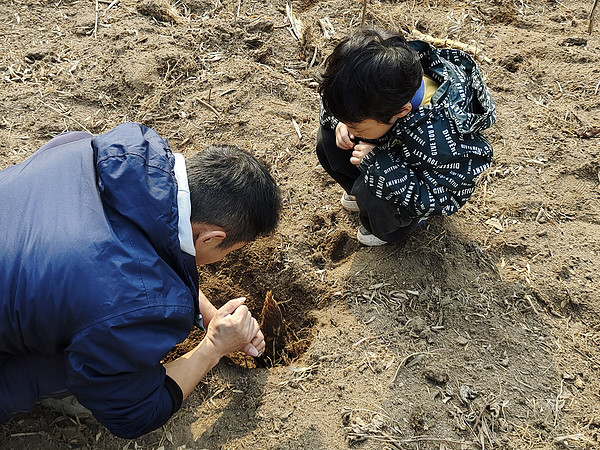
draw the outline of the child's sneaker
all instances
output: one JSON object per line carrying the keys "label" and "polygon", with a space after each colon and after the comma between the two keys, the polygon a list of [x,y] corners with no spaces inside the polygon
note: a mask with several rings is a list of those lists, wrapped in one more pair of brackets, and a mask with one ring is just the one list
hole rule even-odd
{"label": "child's sneaker", "polygon": [[357,233],[357,240],[362,244],[366,246],[381,246],[389,243],[378,238],[374,235],[369,232],[364,226],[359,226]]}
{"label": "child's sneaker", "polygon": [[341,203],[344,209],[345,209],[352,212],[358,212],[359,210],[358,204],[357,204],[355,196],[347,194],[348,193],[344,192],[341,198]]}

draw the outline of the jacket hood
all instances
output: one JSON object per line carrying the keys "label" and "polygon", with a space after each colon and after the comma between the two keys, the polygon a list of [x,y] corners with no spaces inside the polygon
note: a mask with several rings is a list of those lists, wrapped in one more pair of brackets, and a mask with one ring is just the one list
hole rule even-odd
{"label": "jacket hood", "polygon": [[98,187],[105,207],[110,208],[133,223],[143,231],[161,257],[172,265],[179,266],[180,252],[178,233],[177,185],[173,169],[175,160],[166,140],[161,137],[153,130],[143,125],[135,123],[124,123],[106,133],[93,138],[91,142],[94,154]]}
{"label": "jacket hood", "polygon": [[439,87],[432,99],[432,109],[443,108],[448,111],[449,118],[451,118],[459,133],[470,133],[479,132],[491,126],[496,120],[495,106],[488,89],[485,85],[480,71],[476,63],[468,54],[456,49],[436,49],[423,41],[410,41],[410,46],[419,53],[424,72],[438,83]]}

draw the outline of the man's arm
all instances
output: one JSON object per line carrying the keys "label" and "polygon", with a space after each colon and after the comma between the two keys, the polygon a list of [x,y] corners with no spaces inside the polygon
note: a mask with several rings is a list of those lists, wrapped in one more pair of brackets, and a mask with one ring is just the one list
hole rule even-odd
{"label": "man's arm", "polygon": [[181,390],[183,395],[183,399],[186,399],[200,381],[219,361],[220,357],[210,346],[210,345],[205,337],[197,347],[176,360],[165,365],[167,375],[175,381]]}
{"label": "man's arm", "polygon": [[203,292],[199,290],[199,305],[200,311],[202,315],[203,321],[203,325],[205,329],[208,329],[210,322],[216,313],[217,309],[207,298],[203,293]]}
{"label": "man's arm", "polygon": [[[181,389],[184,399],[191,393],[200,381],[219,361],[221,357],[235,351],[245,349],[256,337],[260,331],[257,322],[251,315],[248,309],[243,303],[245,298],[230,301],[214,313],[207,328],[206,336],[197,347],[176,360],[165,365],[167,375],[174,380]],[[253,346],[254,356],[258,356],[258,349]],[[261,348],[264,350],[264,340]],[[200,295],[207,301],[206,296]]]}

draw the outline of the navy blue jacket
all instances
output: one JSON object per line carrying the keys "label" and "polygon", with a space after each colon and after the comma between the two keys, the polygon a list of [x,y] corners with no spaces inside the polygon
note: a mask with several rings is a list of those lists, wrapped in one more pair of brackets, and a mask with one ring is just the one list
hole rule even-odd
{"label": "navy blue jacket", "polygon": [[186,268],[178,237],[177,185],[173,170],[174,158],[165,140],[144,125],[127,123],[103,135],[38,151],[22,163],[0,171],[0,356],[26,353],[62,355],[67,373],[67,387],[96,418],[119,437],[135,437],[162,426],[172,414],[174,403],[165,384],[165,369],[159,362],[173,346],[184,339],[192,329],[197,303],[197,292],[191,274]]}
{"label": "navy blue jacket", "polygon": [[[400,216],[406,218],[423,218],[433,215],[449,215],[455,213],[469,198],[474,190],[476,177],[491,166],[493,148],[481,132],[492,125],[496,119],[495,106],[476,63],[468,54],[456,49],[437,49],[422,41],[412,41],[408,44],[418,52],[424,72],[438,83],[439,87],[433,96],[430,104],[419,107],[397,121],[386,135],[372,142],[377,146],[362,159],[359,168],[366,184],[377,197],[395,203]],[[327,128],[335,129],[339,121],[326,110],[321,107],[320,124]]]}

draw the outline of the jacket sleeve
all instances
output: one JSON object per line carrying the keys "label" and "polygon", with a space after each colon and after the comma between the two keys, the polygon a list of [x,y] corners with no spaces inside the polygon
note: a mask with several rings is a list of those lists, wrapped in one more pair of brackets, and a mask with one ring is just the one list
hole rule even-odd
{"label": "jacket sleeve", "polygon": [[320,99],[319,112],[319,121],[321,126],[327,129],[335,130],[339,122],[339,120],[326,110],[321,100]]}
{"label": "jacket sleeve", "polygon": [[[135,438],[163,426],[180,405],[177,388],[167,376],[166,371],[160,361],[173,346],[187,335],[189,323],[180,319],[184,314],[191,315],[187,308],[166,306],[136,310],[104,321],[77,333],[65,353],[67,372],[67,387],[77,397],[81,404],[91,410],[94,416],[115,435],[124,438]],[[152,311],[149,318],[148,310]]]}
{"label": "jacket sleeve", "polygon": [[[425,140],[421,135],[408,132],[400,138],[391,140],[379,147],[375,148],[363,158],[359,168],[365,177],[365,182],[378,197],[395,203],[402,216],[413,218],[427,217],[431,215],[449,215],[454,213],[468,200],[474,189],[476,176],[489,167],[491,160],[491,147],[480,135],[461,135],[460,140],[452,140],[448,134],[430,135]],[[433,142],[433,146],[426,143]]]}

